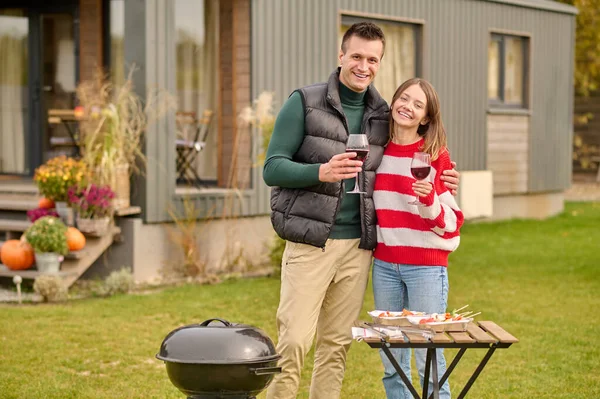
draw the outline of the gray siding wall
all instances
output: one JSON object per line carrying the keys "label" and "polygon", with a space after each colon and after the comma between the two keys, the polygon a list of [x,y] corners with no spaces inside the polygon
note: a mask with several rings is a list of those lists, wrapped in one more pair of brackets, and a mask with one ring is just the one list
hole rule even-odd
{"label": "gray siding wall", "polygon": [[[174,32],[173,21],[173,3],[168,0],[130,0],[125,2],[125,57],[126,69],[133,65],[137,68],[133,76],[135,90],[144,100],[147,95],[158,91],[175,92],[175,50],[172,44]],[[167,210],[175,192],[175,124],[174,111],[160,120],[149,125],[146,134],[144,148],[147,160],[143,175],[133,177],[132,202],[141,207],[145,221],[154,222],[168,220]]]}
{"label": "gray siding wall", "polygon": [[[529,165],[529,191],[536,192],[562,190],[570,184],[571,173],[573,48],[575,22],[574,15],[534,9],[530,0],[527,7],[499,2],[476,0],[254,0],[252,10],[253,33],[252,44],[252,94],[254,98],[263,90],[274,91],[281,105],[293,89],[308,84],[325,80],[337,64],[337,39],[341,13],[345,11],[366,13],[381,17],[416,19],[424,21],[423,60],[423,76],[434,84],[441,98],[442,113],[449,138],[449,145],[453,159],[457,161],[459,170],[486,170],[487,75],[488,71],[487,53],[490,30],[523,32],[531,36],[530,83],[531,135]],[[259,202],[263,191],[256,197]]]}
{"label": "gray siding wall", "polygon": [[[571,174],[573,45],[575,24],[574,15],[531,8],[531,0],[528,7],[496,1],[468,0],[253,0],[251,12],[252,46],[252,99],[265,90],[275,91],[279,107],[294,89],[312,83],[325,80],[337,64],[337,39],[342,11],[366,13],[381,18],[391,17],[423,20],[423,76],[434,84],[440,95],[444,120],[449,136],[449,144],[453,159],[457,161],[459,170],[486,170],[487,75],[487,53],[490,30],[523,32],[531,37],[530,93],[531,129],[528,187],[531,192],[557,191],[569,187]],[[167,0],[127,0],[126,5],[126,63],[136,62],[140,69],[134,78],[141,94],[156,88],[174,91],[173,3]],[[184,197],[175,195],[174,115],[170,116],[149,128],[145,147],[148,163],[145,177],[137,180],[132,200],[143,207],[145,221],[158,222],[171,220],[166,211],[172,203],[180,207]],[[251,189],[235,193],[217,190],[190,196],[202,215],[221,215],[226,198],[233,198],[236,214],[242,216],[269,214],[269,188],[263,184],[261,167],[254,167],[252,174],[253,185]]]}

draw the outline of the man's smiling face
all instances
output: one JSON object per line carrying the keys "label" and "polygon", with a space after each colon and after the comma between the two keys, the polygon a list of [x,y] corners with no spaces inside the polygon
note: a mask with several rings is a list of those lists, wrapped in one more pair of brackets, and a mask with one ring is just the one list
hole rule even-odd
{"label": "man's smiling face", "polygon": [[365,91],[374,79],[378,71],[383,53],[383,43],[379,40],[367,40],[357,36],[353,36],[345,43],[345,51],[340,50],[339,57],[341,66],[340,81],[347,87],[356,92],[361,92]]}

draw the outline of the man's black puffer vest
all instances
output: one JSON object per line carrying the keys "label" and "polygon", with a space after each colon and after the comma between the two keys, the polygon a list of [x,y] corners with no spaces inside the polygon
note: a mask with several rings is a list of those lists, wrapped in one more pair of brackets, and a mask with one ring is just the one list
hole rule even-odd
{"label": "man's black puffer vest", "polygon": [[[271,195],[271,218],[274,229],[281,238],[294,242],[304,243],[319,247],[324,247],[339,209],[343,186],[341,181],[334,183],[322,183],[300,189],[273,187]],[[327,83],[321,83],[305,87],[298,90],[302,98],[305,118],[305,137],[293,160],[300,163],[315,164],[327,163],[333,155],[345,152],[348,135],[347,121],[342,108],[339,92],[339,68],[330,77]],[[385,145],[388,141],[388,127],[389,107],[371,84],[365,94],[365,110],[361,127],[361,133],[367,134],[370,145],[370,152],[364,164],[364,172],[360,174],[359,183],[361,190],[367,193],[360,195],[361,237],[359,248],[366,249],[374,249],[377,243],[376,224],[376,214],[372,197],[374,188],[375,172],[381,161]]]}

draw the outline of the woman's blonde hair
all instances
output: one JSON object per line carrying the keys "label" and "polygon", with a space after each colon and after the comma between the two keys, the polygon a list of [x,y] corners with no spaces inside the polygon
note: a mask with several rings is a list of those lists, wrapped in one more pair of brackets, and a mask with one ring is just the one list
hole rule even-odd
{"label": "woman's blonde hair", "polygon": [[[417,133],[425,139],[422,151],[430,154],[433,160],[437,159],[441,150],[447,146],[447,139],[441,116],[440,103],[437,93],[432,85],[426,80],[419,78],[413,78],[406,81],[400,85],[393,96],[390,109],[403,92],[412,86],[418,84],[426,95],[427,102],[426,109],[426,115],[427,123],[418,127]],[[390,112],[389,135],[390,140],[393,140],[395,129],[395,122],[392,116],[394,112]]]}

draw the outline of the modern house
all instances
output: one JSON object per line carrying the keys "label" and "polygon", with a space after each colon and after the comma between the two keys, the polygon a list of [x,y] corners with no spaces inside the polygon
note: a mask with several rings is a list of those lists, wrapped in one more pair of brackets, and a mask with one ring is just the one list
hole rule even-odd
{"label": "modern house", "polygon": [[337,64],[337,56],[342,32],[355,21],[371,20],[381,25],[389,42],[375,85],[388,101],[401,81],[420,75],[433,83],[439,93],[452,156],[462,174],[459,200],[468,218],[548,217],[563,210],[563,191],[570,185],[573,120],[573,75],[576,8],[546,0],[90,0],[4,0],[0,6],[0,191],[14,190],[16,178],[27,181],[40,163],[55,153],[48,139],[65,127],[51,127],[47,122],[47,109],[74,107],[76,83],[91,78],[97,66],[104,66],[116,84],[124,80],[128,67],[135,64],[134,83],[140,96],[156,89],[166,90],[178,97],[178,112],[200,114],[207,109],[214,111],[214,121],[194,167],[203,183],[193,188],[177,185],[176,111],[148,129],[144,150],[148,161],[144,177],[133,178],[132,201],[142,209],[141,215],[119,219],[125,243],[113,248],[110,264],[132,266],[137,280],[153,279],[164,260],[177,254],[164,229],[172,220],[169,209],[191,200],[202,219],[207,215],[228,215],[203,226],[198,237],[210,265],[222,265],[227,256],[243,256],[256,263],[263,259],[273,233],[269,221],[269,190],[262,181],[260,165],[256,162],[261,145],[237,121],[238,113],[263,91],[274,92],[278,108],[295,88],[325,80]]}

